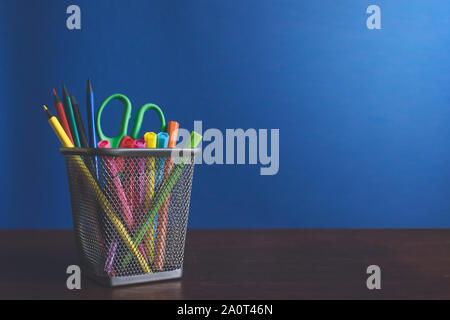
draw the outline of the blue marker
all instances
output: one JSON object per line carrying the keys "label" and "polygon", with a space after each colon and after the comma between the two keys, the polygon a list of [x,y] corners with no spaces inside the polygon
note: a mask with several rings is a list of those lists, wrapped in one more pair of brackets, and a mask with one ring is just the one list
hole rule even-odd
{"label": "blue marker", "polygon": [[161,132],[157,134],[157,137],[156,148],[167,148],[168,146],[169,138],[169,134],[165,132]]}
{"label": "blue marker", "polygon": [[[157,134],[157,137],[156,148],[168,148],[169,138],[169,134],[165,132],[161,132]],[[165,158],[161,158],[159,163],[159,167],[160,169],[157,176],[156,182],[158,185],[161,181],[163,177],[164,173],[164,168]]]}

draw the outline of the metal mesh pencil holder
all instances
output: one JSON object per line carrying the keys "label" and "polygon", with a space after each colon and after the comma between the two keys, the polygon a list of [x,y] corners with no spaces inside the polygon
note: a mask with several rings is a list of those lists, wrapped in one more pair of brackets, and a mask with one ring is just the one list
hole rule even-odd
{"label": "metal mesh pencil holder", "polygon": [[107,285],[114,286],[177,278],[181,277],[187,224],[194,167],[194,156],[200,149],[102,149],[60,148],[61,153],[65,156],[69,185],[76,244],[83,273],[97,281]]}

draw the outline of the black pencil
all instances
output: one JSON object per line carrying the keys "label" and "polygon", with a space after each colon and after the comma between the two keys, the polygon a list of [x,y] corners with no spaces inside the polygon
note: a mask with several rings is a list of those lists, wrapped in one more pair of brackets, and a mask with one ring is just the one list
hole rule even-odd
{"label": "black pencil", "polygon": [[71,93],[70,97],[74,113],[75,121],[77,126],[77,130],[79,135],[81,146],[83,148],[88,148],[89,146],[87,138],[86,133],[81,116],[78,103],[77,102],[75,98]]}

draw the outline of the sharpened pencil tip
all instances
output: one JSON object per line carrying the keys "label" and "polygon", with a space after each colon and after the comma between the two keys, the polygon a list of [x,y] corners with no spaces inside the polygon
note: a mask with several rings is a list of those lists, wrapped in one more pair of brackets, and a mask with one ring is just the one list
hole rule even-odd
{"label": "sharpened pencil tip", "polygon": [[63,96],[64,98],[69,96],[68,95],[68,94],[65,84],[63,84]]}
{"label": "sharpened pencil tip", "polygon": [[47,105],[43,105],[44,111],[45,109],[46,114],[49,119],[53,117],[52,113],[50,112],[46,106]]}
{"label": "sharpened pencil tip", "polygon": [[59,99],[55,89],[53,89],[54,100],[55,106],[59,103]]}
{"label": "sharpened pencil tip", "polygon": [[70,94],[70,98],[72,102],[72,104],[77,104],[77,102],[75,98],[72,94]]}

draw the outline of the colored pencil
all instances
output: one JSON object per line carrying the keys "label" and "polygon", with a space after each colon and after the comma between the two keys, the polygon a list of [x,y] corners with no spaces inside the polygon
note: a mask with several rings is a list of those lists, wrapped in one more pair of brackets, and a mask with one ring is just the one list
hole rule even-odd
{"label": "colored pencil", "polygon": [[71,141],[73,144],[73,138],[70,131],[70,127],[67,120],[65,113],[64,108],[56,93],[55,89],[53,89],[54,101],[55,109],[60,122],[64,130]]}
{"label": "colored pencil", "polygon": [[75,98],[72,94],[70,94],[70,98],[75,118],[77,129],[79,136],[81,147],[86,148],[90,147],[89,146],[88,139],[87,141],[86,133],[78,104]]}
{"label": "colored pencil", "polygon": [[95,112],[94,107],[95,109],[94,100],[94,94],[91,83],[90,79],[88,79],[87,88],[87,101],[86,101],[88,120],[88,125],[89,143],[90,147],[95,148],[97,147],[96,131],[95,126],[95,118],[94,116]]}
{"label": "colored pencil", "polygon": [[66,114],[67,118],[75,144],[76,147],[80,148],[81,146],[80,138],[79,137],[74,114],[70,98],[68,93],[64,84],[63,85],[63,102],[66,110]]}
{"label": "colored pencil", "polygon": [[[97,142],[95,124],[95,118],[94,113],[95,115],[94,95],[91,83],[88,77],[87,90],[87,99],[86,103],[87,109],[87,117],[88,121],[87,126],[88,124],[89,146],[92,148],[97,148]],[[99,177],[98,160],[97,156],[94,159],[95,172],[97,177]]]}

